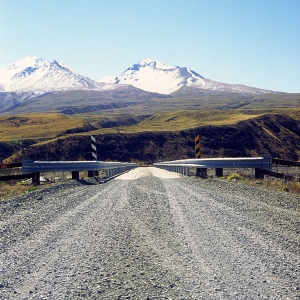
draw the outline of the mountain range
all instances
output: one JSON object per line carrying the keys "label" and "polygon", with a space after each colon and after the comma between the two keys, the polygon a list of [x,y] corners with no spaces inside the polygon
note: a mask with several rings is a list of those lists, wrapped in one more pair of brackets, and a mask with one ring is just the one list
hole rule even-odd
{"label": "mountain range", "polygon": [[0,68],[0,92],[15,92],[23,99],[31,98],[46,93],[59,91],[76,90],[100,90],[117,89],[126,85],[133,86],[139,89],[150,92],[169,95],[180,90],[185,90],[190,89],[202,91],[216,91],[253,94],[258,94],[271,93],[271,91],[240,85],[222,83],[207,79],[187,67],[181,67],[168,65],[155,60],[146,59],[130,67],[117,77],[111,78],[106,77],[98,81],[93,80],[76,72],[61,62],[56,60],[49,62],[35,56],[32,57],[28,56],[10,65]]}
{"label": "mountain range", "polygon": [[222,83],[205,78],[194,71],[186,67],[173,66],[165,64],[155,60],[146,59],[134,65],[126,70],[120,75],[114,78],[104,78],[98,82],[117,85],[122,84],[129,84],[143,90],[163,94],[172,94],[180,90],[207,91],[227,92],[251,94],[260,94],[271,93],[272,91],[260,89],[238,84],[228,84]]}

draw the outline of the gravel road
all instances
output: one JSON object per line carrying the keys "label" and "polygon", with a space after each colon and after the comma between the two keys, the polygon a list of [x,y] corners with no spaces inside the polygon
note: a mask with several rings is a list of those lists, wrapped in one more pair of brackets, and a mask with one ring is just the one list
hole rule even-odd
{"label": "gravel road", "polygon": [[300,299],[300,197],[233,182],[212,178],[203,180],[149,167],[135,169],[102,184],[93,178],[78,182],[74,181],[58,185],[0,202],[0,299],[288,299]]}

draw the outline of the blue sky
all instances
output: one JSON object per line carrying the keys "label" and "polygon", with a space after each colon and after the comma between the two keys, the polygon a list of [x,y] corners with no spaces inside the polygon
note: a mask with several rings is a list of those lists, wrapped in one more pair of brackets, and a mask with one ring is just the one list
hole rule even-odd
{"label": "blue sky", "polygon": [[207,78],[226,83],[239,83],[255,87],[287,92],[300,93],[300,0],[138,0],[28,0],[24,1],[14,0],[0,0],[0,68],[27,56],[39,56],[48,61],[59,60],[78,72],[92,79],[97,80],[105,76],[116,76],[135,63],[147,58],[155,59],[167,64],[189,68]]}

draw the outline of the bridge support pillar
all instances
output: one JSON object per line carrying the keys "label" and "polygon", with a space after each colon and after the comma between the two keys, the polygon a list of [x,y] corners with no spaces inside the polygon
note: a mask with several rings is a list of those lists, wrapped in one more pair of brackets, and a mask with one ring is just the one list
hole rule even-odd
{"label": "bridge support pillar", "polygon": [[217,168],[215,169],[216,173],[215,173],[217,177],[222,177],[223,175],[223,168]]}
{"label": "bridge support pillar", "polygon": [[72,179],[75,180],[79,180],[79,171],[72,171]]}
{"label": "bridge support pillar", "polygon": [[41,185],[40,184],[40,174],[38,171],[37,173],[33,173],[32,176],[32,182],[33,186]]}
{"label": "bridge support pillar", "polygon": [[197,177],[206,178],[207,176],[207,168],[197,168],[196,171],[196,175]]}
{"label": "bridge support pillar", "polygon": [[255,168],[255,179],[264,179],[264,174],[263,169],[257,168]]}

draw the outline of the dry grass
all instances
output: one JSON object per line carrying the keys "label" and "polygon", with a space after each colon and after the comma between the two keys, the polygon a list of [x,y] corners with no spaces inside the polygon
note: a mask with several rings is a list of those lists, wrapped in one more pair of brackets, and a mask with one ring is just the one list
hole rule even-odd
{"label": "dry grass", "polygon": [[232,173],[225,177],[228,180],[240,180],[247,184],[253,185],[257,186],[258,184],[264,187],[272,189],[279,191],[292,193],[298,195],[300,195],[300,182],[299,182],[295,180],[288,180],[280,179],[273,177],[265,176],[264,180],[263,178],[258,180],[244,175],[239,173]]}
{"label": "dry grass", "polygon": [[[277,113],[289,115],[296,119],[300,119],[300,110],[287,108],[288,109],[262,109],[222,110],[174,110],[158,112],[149,117],[138,124],[131,126],[122,126],[110,128],[102,128],[89,133],[98,134],[126,133],[130,133],[158,131],[177,131],[195,128],[198,127],[210,125],[215,126],[228,125],[232,125],[245,120],[253,119],[265,114],[272,114]],[[103,118],[102,114],[90,115],[89,120],[95,120]],[[115,118],[116,114],[105,114],[105,118]]]}
{"label": "dry grass", "polygon": [[[118,126],[110,128],[101,128],[86,132],[64,135],[64,137],[71,136],[78,136],[93,135],[122,133],[127,134],[131,133],[161,131],[178,131],[208,125],[228,125],[237,123],[241,121],[251,119],[262,115],[262,113],[248,112],[240,112],[232,110],[230,111],[205,111],[191,110],[189,111],[172,111],[156,113],[138,124],[131,126]],[[94,122],[104,119],[102,115],[90,115],[88,118],[85,114],[80,121],[84,122],[89,122],[95,126]],[[41,145],[56,141],[57,137],[51,136],[45,142],[45,139],[35,145]],[[116,115],[112,114],[108,114],[104,117],[107,118],[115,119]],[[74,119],[78,121],[80,117],[79,116]]]}
{"label": "dry grass", "polygon": [[8,199],[8,198],[22,194],[28,192],[38,189],[42,188],[44,186],[34,187],[33,186],[33,185],[29,183],[10,181],[8,182],[0,182],[0,200]]}
{"label": "dry grass", "polygon": [[[3,200],[26,193],[39,189],[43,189],[43,188],[63,182],[68,182],[71,178],[71,172],[52,172],[42,175],[48,178],[48,181],[43,182],[38,186],[32,186],[31,179],[23,180],[13,180],[4,182],[0,182],[0,201]],[[83,170],[80,174],[80,179],[84,179],[88,177],[88,172]],[[100,170],[99,175],[101,177],[105,176],[105,172]]]}
{"label": "dry grass", "polygon": [[[79,136],[122,133],[126,134],[142,132],[179,131],[210,125],[214,126],[227,125],[232,125],[245,120],[253,119],[262,115],[276,113],[286,114],[300,120],[300,110],[295,108],[277,109],[266,109],[261,108],[257,109],[242,109],[220,110],[174,110],[164,111],[156,113],[134,125],[122,126],[127,119],[138,119],[141,115],[126,113],[121,114],[120,110],[113,112],[103,112],[95,114],[86,114],[69,116],[61,114],[49,113],[29,114],[10,116],[0,116],[0,142],[4,142],[23,141],[27,139],[35,140],[40,145],[58,140],[58,135],[69,129],[82,128],[87,125],[91,125],[95,130],[76,133],[66,134],[61,135],[60,138],[72,136]],[[101,128],[100,123],[110,122],[117,124],[120,120],[121,124],[110,128]]]}
{"label": "dry grass", "polygon": [[260,116],[262,114],[246,114],[234,111],[201,111],[191,110],[189,111],[173,111],[157,113],[143,121],[137,125],[129,127],[125,131],[139,132],[144,131],[177,131],[194,128],[207,125],[229,125],[237,123],[237,122],[246,120]]}
{"label": "dry grass", "polygon": [[245,177],[238,173],[233,173],[228,176],[227,177],[228,180],[244,180],[245,178]]}
{"label": "dry grass", "polygon": [[83,127],[83,119],[76,117],[72,117],[60,114],[28,114],[26,115],[4,116],[0,116],[0,142],[6,142],[23,140],[30,139],[47,139],[55,137],[58,134],[70,128]]}
{"label": "dry grass", "polygon": [[289,192],[295,194],[300,195],[300,182],[299,182],[288,180],[272,181],[268,179],[264,179],[262,182],[263,185],[269,188],[271,188],[275,189],[279,191],[285,192]]}

